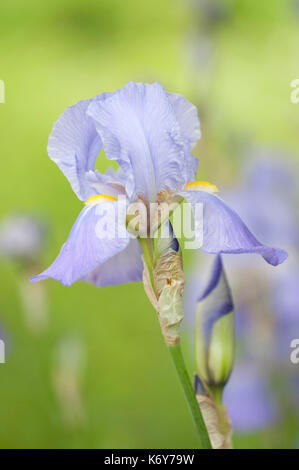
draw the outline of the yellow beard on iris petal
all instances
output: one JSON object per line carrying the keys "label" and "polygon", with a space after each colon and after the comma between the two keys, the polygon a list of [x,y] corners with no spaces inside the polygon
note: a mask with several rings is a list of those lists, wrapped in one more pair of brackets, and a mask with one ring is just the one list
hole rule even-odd
{"label": "yellow beard on iris petal", "polygon": [[98,195],[92,196],[83,203],[86,205],[91,205],[103,202],[112,201],[116,201],[118,200],[116,197],[104,194],[100,194]]}
{"label": "yellow beard on iris petal", "polygon": [[218,192],[219,190],[216,185],[209,183],[211,182],[203,181],[195,181],[197,182],[193,182],[187,183],[184,189],[188,191],[203,191],[211,193]]}

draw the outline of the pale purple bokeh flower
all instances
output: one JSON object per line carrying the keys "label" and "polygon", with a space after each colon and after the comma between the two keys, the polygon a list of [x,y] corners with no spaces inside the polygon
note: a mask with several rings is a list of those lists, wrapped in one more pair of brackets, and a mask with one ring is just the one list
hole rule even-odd
{"label": "pale purple bokeh flower", "polygon": [[47,233],[47,228],[45,223],[40,219],[29,213],[23,213],[19,213],[11,214],[2,219],[0,223],[0,256],[13,259],[18,259],[32,261],[39,256],[44,244]]}
{"label": "pale purple bokeh flower", "polygon": [[275,401],[268,381],[258,364],[243,361],[236,364],[229,381],[224,390],[223,401],[227,406],[229,415],[232,422],[233,430],[245,432],[252,432],[270,426],[276,422],[279,416],[278,407]]}
{"label": "pale purple bokeh flower", "polygon": [[[270,425],[279,417],[278,405],[279,391],[271,386],[274,377],[285,393],[286,400],[292,401],[294,396],[298,396],[298,369],[290,362],[291,344],[292,339],[299,338],[299,272],[298,268],[299,222],[297,215],[298,199],[297,181],[298,173],[285,155],[277,151],[261,150],[250,156],[249,161],[241,177],[241,185],[237,190],[231,191],[225,196],[248,222],[251,229],[269,243],[283,244],[291,254],[287,263],[278,271],[265,270],[258,264],[246,257],[236,260],[228,259],[229,276],[233,281],[237,321],[239,325],[238,334],[239,347],[237,351],[239,358],[239,364],[227,386],[224,395],[229,406],[229,410],[236,428],[243,431],[250,431],[263,428]],[[247,386],[246,400],[243,398]]]}

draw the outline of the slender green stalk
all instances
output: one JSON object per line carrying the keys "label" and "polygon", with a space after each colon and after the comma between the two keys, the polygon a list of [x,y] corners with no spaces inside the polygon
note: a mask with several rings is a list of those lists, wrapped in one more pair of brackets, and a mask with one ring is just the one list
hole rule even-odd
{"label": "slender green stalk", "polygon": [[143,252],[144,260],[148,268],[152,285],[154,289],[154,282],[152,269],[153,267],[154,255],[153,240],[148,238],[143,238],[139,237],[138,239]]}
{"label": "slender green stalk", "polygon": [[[160,323],[162,327],[162,332],[171,355],[185,395],[190,410],[197,430],[200,438],[200,444],[199,448],[206,449],[210,449],[212,448],[207,430],[189,377],[186,369],[179,342],[169,342],[174,339],[173,337],[175,325],[177,328],[177,339],[179,339],[179,325],[182,319],[180,315],[180,310],[174,310],[173,315],[169,315],[169,309],[166,308],[166,314],[162,307],[163,315],[162,312],[158,312]],[[153,270],[154,262],[158,260],[155,257],[153,239],[147,238],[138,238],[142,249],[144,260],[147,266],[149,272],[151,285],[154,295],[157,295],[155,288],[155,282],[153,274]],[[164,294],[164,290],[160,292],[157,301],[161,299]],[[171,300],[165,294],[164,305]],[[173,273],[169,273],[170,278]],[[148,296],[151,300],[151,295]],[[175,281],[179,284],[178,280]],[[175,296],[175,290],[173,294]]]}
{"label": "slender green stalk", "polygon": [[201,411],[196,399],[193,389],[184,361],[181,350],[180,343],[173,345],[168,345],[168,348],[172,357],[173,361],[175,367],[181,383],[185,396],[197,430],[200,438],[200,448],[205,449],[210,449],[212,448],[207,430],[202,416]]}

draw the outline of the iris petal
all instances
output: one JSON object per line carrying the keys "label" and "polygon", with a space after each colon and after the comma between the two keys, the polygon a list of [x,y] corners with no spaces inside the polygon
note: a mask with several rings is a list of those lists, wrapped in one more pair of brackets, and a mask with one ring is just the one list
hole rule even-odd
{"label": "iris petal", "polygon": [[180,131],[185,145],[188,150],[192,149],[201,136],[200,123],[198,117],[197,108],[190,102],[181,95],[173,93],[167,93],[168,98],[172,105],[174,110],[175,115],[180,127]]}
{"label": "iris petal", "polygon": [[48,147],[48,153],[51,159],[55,161],[68,180],[79,199],[84,200],[97,193],[91,187],[87,180],[87,176],[88,172],[93,171],[96,159],[102,146],[101,140],[96,131],[93,121],[86,113],[89,104],[92,100],[81,101],[65,110],[54,125],[49,138]]}
{"label": "iris petal", "polygon": [[56,279],[65,285],[70,285],[80,279],[115,255],[126,248],[129,243],[129,235],[126,231],[124,223],[120,227],[112,217],[112,213],[117,214],[116,202],[106,202],[95,205],[87,205],[80,213],[71,231],[68,239],[62,247],[58,256],[51,266],[42,273],[32,278],[33,283],[34,282],[50,278]]}
{"label": "iris petal", "polygon": [[104,192],[103,183],[111,183],[110,179],[94,170],[95,162],[104,142],[108,158],[118,161],[126,178],[122,179],[129,196],[136,197],[139,193],[151,200],[155,200],[156,193],[163,190],[171,190],[183,188],[186,182],[194,179],[197,171],[198,161],[190,152],[200,135],[200,128],[196,108],[181,95],[166,93],[159,82],[151,85],[130,82],[124,88],[113,93],[103,93],[89,100],[83,100],[65,110],[53,127],[49,138],[48,151],[50,158],[55,161],[67,178],[79,199],[85,200],[99,192]]}
{"label": "iris petal", "polygon": [[201,136],[200,123],[196,107],[181,95],[172,93],[167,93],[168,98],[173,108],[175,115],[180,127],[180,132],[184,146],[185,160],[185,181],[195,181],[199,163],[197,158],[190,153],[190,150],[192,150]]}
{"label": "iris petal", "polygon": [[143,268],[143,264],[140,245],[136,239],[131,239],[126,248],[105,262],[82,278],[83,281],[94,283],[97,287],[101,287],[115,285],[142,280]]}
{"label": "iris petal", "polygon": [[264,245],[257,240],[249,230],[237,214],[231,209],[219,198],[206,192],[196,191],[184,191],[180,193],[191,205],[196,217],[195,204],[203,204],[203,250],[209,253],[257,253],[263,256],[268,263],[275,266],[283,262],[287,257],[287,253],[283,250],[274,248]]}
{"label": "iris petal", "polygon": [[[105,148],[107,158],[116,160],[127,174],[128,178],[126,187],[129,194],[134,196],[142,195],[150,201],[154,201],[158,192],[162,190],[171,190],[184,187],[186,180],[186,162],[185,153],[191,146],[195,138],[193,130],[189,135],[187,131],[188,123],[187,118],[184,122],[184,130],[182,134],[176,114],[167,94],[159,83],[151,84],[134,83],[130,82],[122,89],[117,91],[103,100],[96,100],[90,103],[87,113],[95,120],[95,124]],[[194,166],[194,157],[188,156],[188,166]]]}
{"label": "iris petal", "polygon": [[116,174],[112,175],[110,170],[105,176],[94,170],[96,160],[103,145],[101,139],[96,130],[93,120],[88,116],[86,112],[90,103],[94,101],[100,101],[110,95],[109,93],[104,93],[92,99],[80,101],[74,105],[65,110],[54,125],[49,138],[48,147],[48,153],[50,157],[58,166],[69,181],[74,191],[80,200],[85,200],[99,192],[107,192],[102,183],[111,183],[111,177],[113,182],[118,179]]}

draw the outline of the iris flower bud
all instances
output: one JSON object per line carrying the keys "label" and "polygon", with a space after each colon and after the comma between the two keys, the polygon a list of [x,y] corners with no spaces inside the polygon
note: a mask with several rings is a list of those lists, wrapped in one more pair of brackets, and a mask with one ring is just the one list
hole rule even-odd
{"label": "iris flower bud", "polygon": [[197,368],[198,373],[201,379],[207,388],[217,401],[221,400],[222,390],[228,380],[232,370],[234,358],[234,309],[230,290],[223,267],[221,256],[218,254],[213,265],[212,274],[208,284],[198,299],[195,315],[195,348]]}

